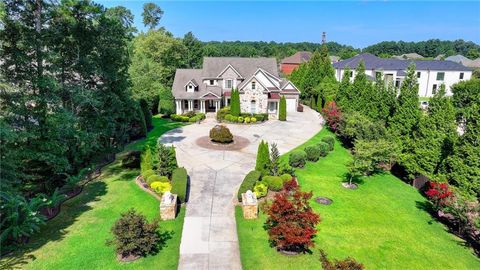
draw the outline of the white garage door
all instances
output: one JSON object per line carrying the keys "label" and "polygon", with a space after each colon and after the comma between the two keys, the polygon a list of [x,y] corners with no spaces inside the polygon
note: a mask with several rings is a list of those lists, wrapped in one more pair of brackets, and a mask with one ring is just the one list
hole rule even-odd
{"label": "white garage door", "polygon": [[287,111],[288,112],[295,112],[297,107],[297,99],[286,99]]}

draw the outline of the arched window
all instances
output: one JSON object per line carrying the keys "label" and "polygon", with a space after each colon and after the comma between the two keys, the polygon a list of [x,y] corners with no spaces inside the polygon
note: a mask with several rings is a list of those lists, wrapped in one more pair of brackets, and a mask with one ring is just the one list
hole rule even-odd
{"label": "arched window", "polygon": [[251,107],[250,105],[251,111],[251,113],[254,114],[256,113],[256,101],[254,100],[251,101]]}

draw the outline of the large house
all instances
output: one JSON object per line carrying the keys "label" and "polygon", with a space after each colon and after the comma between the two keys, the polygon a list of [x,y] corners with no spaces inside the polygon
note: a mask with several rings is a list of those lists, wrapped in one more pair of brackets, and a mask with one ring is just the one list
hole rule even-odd
{"label": "large house", "polygon": [[289,81],[279,77],[276,59],[270,58],[213,57],[204,57],[202,69],[177,69],[172,89],[175,100],[177,115],[188,111],[201,112],[216,112],[222,107],[229,105],[232,89],[239,89],[241,110],[244,113],[268,113],[274,116],[278,115],[280,97],[285,96],[287,105],[287,111],[295,111],[297,107],[300,93],[296,87]]}
{"label": "large house", "polygon": [[420,97],[432,97],[443,83],[446,87],[447,95],[452,95],[450,88],[454,84],[463,80],[469,80],[472,75],[472,69],[451,61],[433,60],[411,60],[389,59],[380,58],[374,55],[368,53],[364,53],[351,58],[334,63],[335,73],[336,78],[340,81],[342,79],[344,72],[347,67],[352,70],[352,81],[355,74],[355,69],[362,60],[365,64],[365,73],[370,80],[374,80],[377,74],[383,74],[385,80],[393,83],[396,87],[400,87],[401,83],[405,79],[407,67],[413,62],[416,66],[416,73],[418,80]]}
{"label": "large house", "polygon": [[[312,56],[312,53],[307,51],[300,51],[295,53],[295,54],[285,58],[281,61],[281,65],[280,68],[282,73],[286,75],[289,75],[297,68],[303,63],[305,63],[309,61]],[[331,63],[334,63],[339,61],[339,57],[337,56],[330,56]]]}

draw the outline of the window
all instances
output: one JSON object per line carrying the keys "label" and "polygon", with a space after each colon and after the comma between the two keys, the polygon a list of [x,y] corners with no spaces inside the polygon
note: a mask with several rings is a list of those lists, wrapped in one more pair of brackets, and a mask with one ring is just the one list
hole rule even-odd
{"label": "window", "polygon": [[251,113],[254,114],[256,113],[256,102],[257,101],[253,100],[251,102]]}
{"label": "window", "polygon": [[227,79],[229,80],[226,80],[226,88],[232,88],[233,84],[233,81],[231,79]]}
{"label": "window", "polygon": [[353,76],[353,71],[350,71],[349,74],[350,78],[354,77]]}
{"label": "window", "polygon": [[209,85],[214,85],[214,80],[209,80]]}
{"label": "window", "polygon": [[184,109],[188,110],[188,100],[184,100]]}
{"label": "window", "polygon": [[421,72],[417,72],[417,78],[420,78],[421,76]]}
{"label": "window", "polygon": [[255,90],[256,88],[256,82],[252,82],[251,87],[252,90]]}
{"label": "window", "polygon": [[437,84],[433,84],[432,90],[432,94],[435,95],[437,92]]}
{"label": "window", "polygon": [[377,80],[382,79],[382,72],[375,72],[375,77]]}
{"label": "window", "polygon": [[188,85],[188,89],[191,90],[193,88],[192,85]]}
{"label": "window", "polygon": [[395,87],[399,88],[400,86],[400,82],[401,81],[397,80],[395,82]]}
{"label": "window", "polygon": [[444,76],[446,74],[443,72],[438,72],[437,75],[436,80],[438,81],[442,81],[444,80]]}
{"label": "window", "polygon": [[464,77],[464,73],[462,72],[461,74],[460,72],[459,79],[463,79]]}
{"label": "window", "polygon": [[199,100],[194,100],[193,103],[193,108],[195,109],[199,109]]}

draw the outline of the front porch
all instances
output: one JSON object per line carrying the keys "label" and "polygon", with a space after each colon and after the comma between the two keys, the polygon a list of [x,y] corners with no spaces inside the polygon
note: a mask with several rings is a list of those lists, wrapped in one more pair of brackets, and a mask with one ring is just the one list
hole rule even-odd
{"label": "front porch", "polygon": [[175,101],[176,109],[176,114],[180,115],[190,111],[197,112],[205,113],[212,112],[217,112],[221,107],[221,101],[220,97],[215,99],[207,99],[181,100],[177,100]]}

